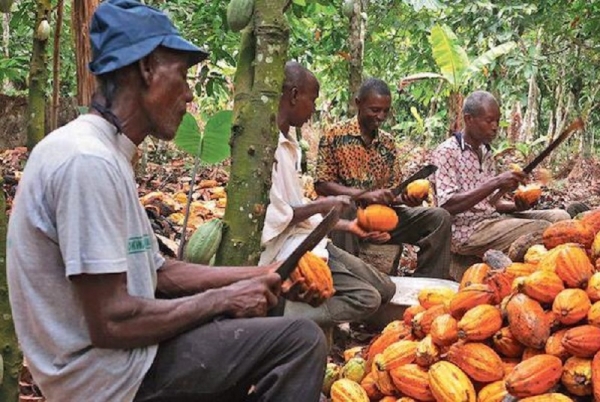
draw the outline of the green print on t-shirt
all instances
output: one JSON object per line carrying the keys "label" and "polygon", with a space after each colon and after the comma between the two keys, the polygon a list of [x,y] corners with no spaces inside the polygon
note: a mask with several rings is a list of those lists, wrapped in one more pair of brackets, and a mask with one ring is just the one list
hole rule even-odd
{"label": "green print on t-shirt", "polygon": [[144,252],[151,249],[151,243],[149,235],[145,235],[141,236],[137,236],[129,238],[128,243],[128,254],[132,254]]}

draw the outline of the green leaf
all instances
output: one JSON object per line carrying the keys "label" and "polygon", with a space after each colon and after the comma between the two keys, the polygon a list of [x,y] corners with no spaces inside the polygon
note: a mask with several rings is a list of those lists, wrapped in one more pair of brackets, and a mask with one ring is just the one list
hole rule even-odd
{"label": "green leaf", "polygon": [[304,0],[293,0],[293,3],[299,6],[304,7],[306,6],[306,1]]}
{"label": "green leaf", "polygon": [[233,116],[233,113],[230,109],[218,112],[207,121],[203,137],[203,146],[200,158],[204,163],[215,164],[221,162],[230,156],[230,148],[229,141]]}
{"label": "green leaf", "polygon": [[197,122],[193,115],[188,112],[184,116],[175,136],[174,141],[175,145],[186,152],[192,155],[197,155],[199,151],[199,145],[202,138]]}
{"label": "green leaf", "polygon": [[431,29],[430,41],[432,48],[433,57],[441,72],[456,90],[464,83],[461,80],[463,73],[469,65],[469,59],[467,53],[459,44],[456,36],[449,27],[445,26],[436,25]]}
{"label": "green leaf", "polygon": [[188,153],[195,156],[200,152],[200,160],[205,163],[210,164],[215,164],[221,162],[230,156],[229,138],[231,130],[232,118],[233,112],[228,110],[218,112],[210,118],[208,120],[203,134],[201,134],[197,123],[193,115],[186,113],[178,129],[174,142],[176,146]]}
{"label": "green leaf", "polygon": [[484,67],[488,65],[501,56],[506,54],[510,52],[518,46],[515,42],[511,41],[512,42],[507,42],[493,48],[487,51],[472,61],[465,74],[465,82],[469,79],[475,74],[481,73]]}

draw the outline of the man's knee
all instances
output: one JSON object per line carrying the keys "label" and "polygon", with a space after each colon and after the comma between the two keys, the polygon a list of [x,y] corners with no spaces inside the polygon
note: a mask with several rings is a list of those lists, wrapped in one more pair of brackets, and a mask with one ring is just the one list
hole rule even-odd
{"label": "man's knee", "polygon": [[437,207],[433,207],[432,209],[431,207],[431,213],[434,218],[435,222],[439,222],[440,226],[444,226],[451,227],[452,223],[452,216],[446,209]]}
{"label": "man's knee", "polygon": [[548,220],[551,222],[555,222],[572,219],[571,218],[570,213],[565,210],[557,209],[558,210],[553,210],[551,215],[551,219]]}
{"label": "man's knee", "polygon": [[328,351],[327,341],[321,328],[312,320],[307,318],[299,317],[290,318],[286,317],[285,319],[291,321],[290,326],[292,330],[290,332],[293,339],[292,342],[298,345],[299,349],[302,350],[308,348],[315,348],[315,354],[319,356],[326,356]]}
{"label": "man's knee", "polygon": [[396,292],[396,286],[394,282],[390,279],[390,280],[385,282],[383,286],[383,288],[381,292],[381,304],[389,303],[394,296]]}

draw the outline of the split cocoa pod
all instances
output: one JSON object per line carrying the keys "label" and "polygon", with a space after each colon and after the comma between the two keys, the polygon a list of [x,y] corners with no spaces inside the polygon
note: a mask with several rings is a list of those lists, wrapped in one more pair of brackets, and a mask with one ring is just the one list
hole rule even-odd
{"label": "split cocoa pod", "polygon": [[331,271],[326,262],[321,258],[312,252],[310,251],[303,255],[298,263],[297,267],[291,274],[289,279],[293,284],[304,279],[304,286],[307,288],[313,287],[320,293],[322,297],[326,299],[331,297],[335,293]]}
{"label": "split cocoa pod", "polygon": [[372,204],[364,208],[358,208],[357,213],[358,224],[364,231],[376,231],[387,232],[393,230],[398,224],[398,216],[394,210],[387,206],[379,204]]}
{"label": "split cocoa pod", "polygon": [[524,185],[519,186],[515,192],[514,197],[515,201],[520,200],[524,202],[528,205],[532,205],[536,203],[539,199],[541,195],[542,191],[541,186],[538,184],[533,183],[522,186]]}

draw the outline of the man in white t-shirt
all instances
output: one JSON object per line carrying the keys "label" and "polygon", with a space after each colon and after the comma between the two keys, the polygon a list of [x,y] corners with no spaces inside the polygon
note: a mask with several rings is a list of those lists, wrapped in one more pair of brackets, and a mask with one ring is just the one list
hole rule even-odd
{"label": "man in white t-shirt", "polygon": [[319,401],[327,350],[325,340],[318,326],[306,319],[265,317],[268,309],[276,306],[282,279],[274,272],[277,266],[215,268],[161,258],[151,226],[138,198],[131,161],[138,146],[148,134],[163,140],[172,140],[193,95],[186,78],[188,68],[206,58],[207,53],[182,38],[165,14],[134,0],[108,0],[100,4],[92,19],[90,37],[94,55],[90,67],[100,83],[89,112],[50,134],[33,149],[18,188],[9,224],[7,262],[10,300],[17,334],[34,379],[49,402],[83,401],[90,402],[161,401]]}
{"label": "man in white t-shirt", "polygon": [[[319,94],[319,84],[315,76],[308,70],[296,62],[287,62],[285,69],[285,77],[278,112],[279,140],[275,155],[270,193],[270,203],[267,209],[262,236],[262,242],[265,247],[260,260],[261,265],[286,258],[322,219],[322,215],[334,207],[343,208],[349,204],[349,197],[322,197],[310,203],[304,203],[303,191],[298,174],[300,147],[290,127],[300,127],[308,120],[315,110],[315,102]],[[332,273],[335,293],[333,297],[315,307],[307,303],[286,300],[284,316],[308,317],[323,327],[332,326],[339,323],[361,321],[377,310],[381,304],[390,301],[395,292],[395,286],[388,276],[354,256],[336,247],[325,238],[312,252],[327,260]],[[374,235],[361,230],[356,221],[340,220],[334,229],[351,232],[360,237]]]}

